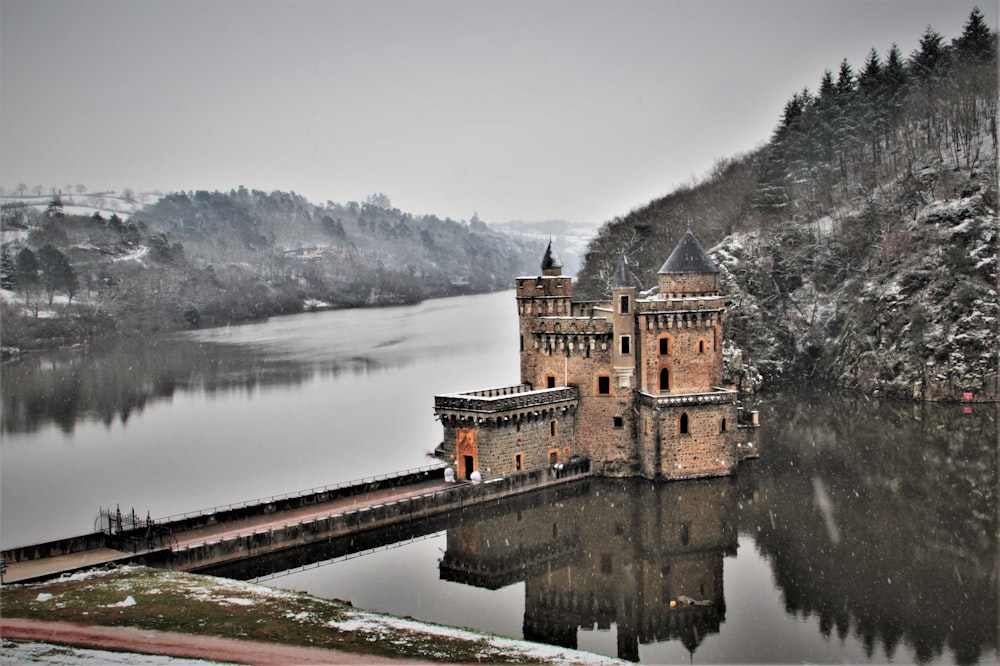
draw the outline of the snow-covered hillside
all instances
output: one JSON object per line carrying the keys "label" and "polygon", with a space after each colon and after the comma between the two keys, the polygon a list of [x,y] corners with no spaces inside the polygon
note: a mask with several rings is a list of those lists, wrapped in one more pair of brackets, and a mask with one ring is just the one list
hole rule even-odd
{"label": "snow-covered hillside", "polygon": [[125,189],[121,191],[111,191],[61,194],[56,196],[52,195],[17,195],[9,194],[0,196],[0,206],[21,205],[41,211],[46,210],[55,199],[61,200],[63,212],[68,215],[80,215],[91,216],[97,213],[106,218],[115,215],[122,218],[127,218],[144,206],[153,204],[162,197],[163,192],[135,192]]}

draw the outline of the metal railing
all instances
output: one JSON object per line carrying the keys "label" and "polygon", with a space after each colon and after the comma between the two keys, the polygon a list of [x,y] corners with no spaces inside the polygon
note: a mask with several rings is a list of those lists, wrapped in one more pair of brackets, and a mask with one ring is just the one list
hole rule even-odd
{"label": "metal railing", "polygon": [[[375,509],[386,505],[408,500],[430,499],[433,504],[439,495],[452,495],[458,487],[481,485],[485,487],[506,481],[511,482],[511,487],[516,487],[526,490],[545,487],[560,479],[568,479],[588,475],[590,471],[590,459],[575,457],[569,461],[552,466],[547,465],[526,470],[509,476],[486,479],[477,484],[464,480],[459,480],[443,488],[438,488],[401,500],[386,499],[378,504],[347,508],[335,511],[325,515],[289,521],[280,525],[278,529],[296,525],[301,526],[344,514],[356,514],[369,517],[366,522],[370,522],[375,514]],[[206,537],[204,541],[199,541],[171,547],[173,551],[178,552],[197,548],[210,544],[236,540],[275,530],[274,526],[257,526],[221,537]],[[461,508],[468,502],[467,498],[459,497],[455,506],[448,509]],[[434,469],[434,465],[417,470]],[[478,503],[473,498],[470,503]]]}
{"label": "metal railing", "polygon": [[265,497],[182,513],[155,519],[155,523],[166,523],[184,520],[195,517],[208,516],[221,512],[269,504],[276,502],[334,491],[355,486],[359,486],[425,472],[437,470],[443,470],[446,464],[441,462],[397,472],[392,472],[371,477],[342,482],[330,485]]}

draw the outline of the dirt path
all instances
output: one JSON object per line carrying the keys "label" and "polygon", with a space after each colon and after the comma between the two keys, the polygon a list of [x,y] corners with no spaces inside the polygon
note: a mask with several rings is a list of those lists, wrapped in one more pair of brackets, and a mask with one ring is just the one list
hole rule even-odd
{"label": "dirt path", "polygon": [[274,643],[201,636],[124,627],[97,626],[63,622],[52,622],[14,618],[1,618],[0,623],[0,635],[7,639],[62,644],[97,649],[210,660],[218,662],[261,665],[316,664],[336,664],[341,665],[427,663],[416,660],[404,660],[358,654],[329,649],[301,647]]}

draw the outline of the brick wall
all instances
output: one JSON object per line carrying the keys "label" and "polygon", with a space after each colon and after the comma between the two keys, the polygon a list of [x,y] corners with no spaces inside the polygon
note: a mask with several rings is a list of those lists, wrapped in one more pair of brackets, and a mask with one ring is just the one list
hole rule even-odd
{"label": "brick wall", "polygon": [[719,293],[719,282],[718,273],[711,274],[659,274],[660,295],[665,296],[672,294],[706,294]]}

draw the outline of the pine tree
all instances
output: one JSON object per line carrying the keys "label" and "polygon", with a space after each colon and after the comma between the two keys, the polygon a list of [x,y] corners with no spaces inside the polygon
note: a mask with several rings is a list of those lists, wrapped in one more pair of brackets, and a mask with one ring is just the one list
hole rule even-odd
{"label": "pine tree", "polygon": [[952,41],[959,62],[975,64],[993,63],[997,58],[996,37],[990,30],[981,11],[976,7],[972,11],[960,37]]}

